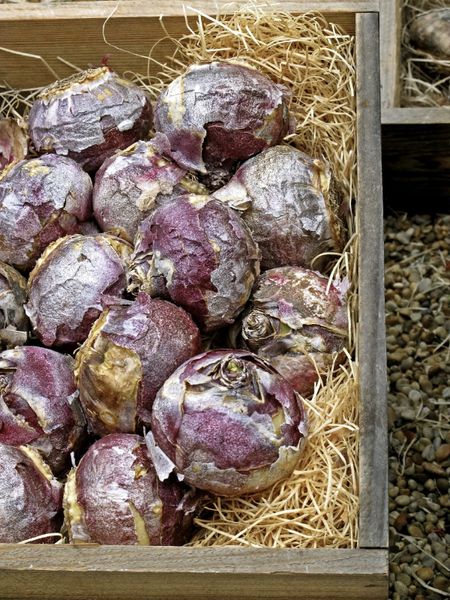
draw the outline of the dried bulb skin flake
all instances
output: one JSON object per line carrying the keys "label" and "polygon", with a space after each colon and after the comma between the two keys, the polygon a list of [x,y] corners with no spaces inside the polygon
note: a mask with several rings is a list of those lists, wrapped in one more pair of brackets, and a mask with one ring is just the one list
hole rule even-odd
{"label": "dried bulb skin flake", "polygon": [[306,432],[306,416],[300,399],[293,389],[269,364],[250,352],[226,350],[213,350],[194,357],[176,370],[158,392],[153,407],[151,432],[147,434],[147,442],[159,475],[162,480],[174,469],[190,485],[218,495],[237,496],[260,491],[289,476],[294,469],[303,448]]}
{"label": "dried bulb skin flake", "polygon": [[210,197],[190,194],[181,196],[172,202],[157,209],[150,218],[143,221],[137,235],[131,276],[133,283],[153,296],[165,295],[189,312],[205,331],[211,331],[232,323],[243,308],[249,296],[254,282],[259,272],[259,251],[247,227],[238,214],[217,200]]}
{"label": "dried bulb skin flake", "polygon": [[27,287],[26,279],[17,271],[6,263],[0,262],[0,349],[18,346],[24,344],[27,340],[29,322],[24,309],[24,305],[26,301]]}
{"label": "dried bulb skin flake", "polygon": [[39,450],[53,471],[58,474],[68,467],[70,453],[76,449],[83,438],[85,429],[85,421],[78,403],[78,393],[74,379],[72,358],[45,348],[27,346],[0,353],[0,442],[16,446],[28,444]]}
{"label": "dried bulb skin flake", "polygon": [[289,93],[285,87],[275,83],[254,69],[240,64],[220,62],[189,66],[184,74],[176,78],[160,95],[155,108],[155,129],[168,136],[174,160],[185,168],[206,173],[212,168],[231,165],[239,160],[244,160],[281,141],[288,132],[290,126],[288,109]]}
{"label": "dried bulb skin flake", "polygon": [[[139,224],[155,210],[158,205],[167,202],[187,189],[186,171],[167,158],[163,156],[164,149],[158,138],[147,142],[140,141],[106,160],[96,174],[93,196],[93,208],[95,217],[102,230],[122,237],[128,241],[133,242]],[[190,182],[193,187],[195,182]]]}
{"label": "dried bulb skin flake", "polygon": [[182,545],[190,534],[195,508],[194,492],[174,479],[163,483],[159,481],[142,437],[129,434],[111,434],[95,442],[81,460],[77,468],[70,473],[64,496],[65,519],[71,543],[87,543],[141,545]]}
{"label": "dried bulb skin flake", "polygon": [[0,119],[0,171],[10,163],[24,159],[28,151],[28,139],[25,128],[15,120],[7,118],[8,119]]}
{"label": "dried bulb skin flake", "polygon": [[92,210],[91,198],[92,194],[92,183],[90,177],[70,158],[48,154],[37,158],[26,160],[10,165],[0,176],[0,260],[21,269],[31,269],[40,255],[50,243],[67,234],[78,233],[81,223],[90,217]]}
{"label": "dried bulb skin flake", "polygon": [[[215,192],[213,196],[240,211],[262,253],[261,268],[266,269],[287,265],[297,265],[310,267],[315,256],[328,251],[341,251],[343,246],[343,230],[337,215],[336,201],[332,176],[326,164],[309,156],[290,146],[275,146],[248,160],[237,171],[228,184]],[[322,258],[320,263],[314,263],[315,268],[320,268],[327,260]]]}
{"label": "dried bulb skin flake", "polygon": [[114,432],[135,433],[138,426],[150,424],[152,403],[158,390],[177,367],[200,351],[201,338],[198,329],[188,314],[183,309],[163,300],[150,298],[146,293],[139,293],[135,302],[111,307],[103,312],[92,328],[90,335],[76,355],[76,372],[81,401],[92,432],[99,436]]}
{"label": "dried bulb skin flake", "polygon": [[95,170],[118,149],[125,148],[147,135],[152,125],[152,111],[150,102],[144,90],[127,80],[123,79],[105,67],[87,70],[55,83],[43,90],[31,108],[29,119],[29,133],[38,153],[53,152],[73,158],[87,171]]}
{"label": "dried bulb skin flake", "polygon": [[61,509],[62,493],[62,486],[53,476],[49,468],[44,462],[37,451],[25,446],[18,448],[0,443],[0,543],[17,543],[38,536],[59,531],[59,518]]}
{"label": "dried bulb skin flake", "polygon": [[25,307],[26,312],[39,339],[47,346],[73,344],[84,341],[88,336],[91,326],[106,306],[122,297],[126,286],[126,267],[132,248],[125,242],[114,237],[103,234],[96,236],[73,235],[64,237],[50,245],[38,261],[29,278],[28,285],[28,302]]}
{"label": "dried bulb skin flake", "polygon": [[327,371],[336,359],[336,353],[342,352],[347,340],[348,326],[346,294],[346,284],[336,285],[328,285],[328,278],[316,272],[298,267],[282,267],[267,271],[260,276],[256,283],[247,309],[239,326],[241,344],[270,362],[291,384],[300,394],[307,396],[311,394],[320,372]]}

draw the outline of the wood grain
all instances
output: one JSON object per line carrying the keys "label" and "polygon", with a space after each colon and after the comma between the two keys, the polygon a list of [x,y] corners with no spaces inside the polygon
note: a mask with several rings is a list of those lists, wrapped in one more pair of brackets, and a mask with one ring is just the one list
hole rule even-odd
{"label": "wood grain", "polygon": [[380,6],[380,50],[382,110],[399,106],[400,102],[400,83],[401,61],[401,33],[402,29],[401,8],[401,0],[382,0]]}
{"label": "wood grain", "polygon": [[[407,123],[392,125],[383,125],[383,170],[385,197],[386,206],[391,209],[416,213],[448,212],[450,183],[450,121],[427,124],[413,123],[408,119]],[[398,112],[410,109],[397,109]],[[429,110],[432,115],[436,109]]]}
{"label": "wood grain", "polygon": [[[89,13],[85,14],[85,18],[74,27],[74,19],[54,19],[44,15],[42,18],[28,19],[1,20],[2,10],[0,4],[0,46],[13,50],[42,56],[57,74],[59,78],[73,74],[73,70],[58,60],[58,56],[82,69],[92,66],[99,66],[104,57],[109,57],[108,65],[120,73],[128,71],[146,74],[148,69],[155,70],[154,64],[146,58],[152,48],[157,44],[153,55],[154,59],[163,63],[174,50],[173,42],[165,38],[165,32],[158,19],[133,17],[114,18],[109,21],[105,29],[106,37],[109,43],[120,47],[122,51],[115,49],[104,42],[102,35],[103,19],[88,17]],[[20,89],[38,87],[51,83],[56,78],[40,60],[0,51],[0,82],[6,81],[10,86]],[[164,18],[164,26],[172,37],[179,37],[187,32],[184,16]]]}
{"label": "wood grain", "polygon": [[360,423],[360,547],[388,548],[387,470],[388,465],[387,416],[386,388],[387,384],[385,346],[384,301],[383,199],[382,194],[380,104],[379,85],[379,54],[376,50],[378,41],[378,17],[373,14],[358,14],[356,20],[357,96],[357,132],[358,178],[357,217],[359,222],[360,240],[359,312],[360,316],[359,333]]}
{"label": "wood grain", "polygon": [[[160,0],[156,2],[142,2],[138,0],[127,0],[121,3],[109,1],[101,2],[82,2],[46,5],[36,4],[0,5],[0,46],[7,49],[42,56],[61,79],[74,72],[58,60],[58,56],[81,68],[100,64],[103,57],[110,56],[109,65],[118,72],[129,71],[146,73],[148,68],[154,69],[154,64],[146,60],[150,50],[157,44],[152,56],[158,61],[164,63],[165,57],[173,52],[173,44],[166,37],[158,17],[164,13],[164,25],[171,36],[179,37],[187,32],[183,9],[183,3],[179,0]],[[10,86],[22,89],[46,85],[54,80],[54,76],[39,59],[21,56],[0,50],[0,81],[6,81]],[[284,0],[277,5],[282,9],[296,11],[316,10],[326,13],[329,20],[341,25],[349,33],[354,33],[354,10],[369,11],[378,10],[378,0],[354,0],[349,2],[338,0],[309,0],[302,2],[295,0]],[[195,9],[212,14],[218,11],[216,0],[194,0],[185,4]],[[105,21],[114,11],[114,16],[106,23],[105,32],[108,42],[122,49],[113,48],[103,41],[102,30]],[[193,10],[185,9],[191,16],[190,21],[193,25],[196,17]]]}
{"label": "wood grain", "polygon": [[347,600],[385,600],[387,596],[387,552],[378,550],[285,550],[226,548],[201,549],[197,548],[94,547],[47,546],[0,546],[0,598],[18,598],[18,589],[22,600],[31,598],[77,600],[87,598],[115,600],[148,598],[205,599],[221,600],[226,598],[257,599]]}

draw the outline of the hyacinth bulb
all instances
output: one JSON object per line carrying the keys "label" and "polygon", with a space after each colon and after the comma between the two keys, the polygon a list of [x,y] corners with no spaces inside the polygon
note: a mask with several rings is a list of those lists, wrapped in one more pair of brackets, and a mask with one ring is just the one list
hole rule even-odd
{"label": "hyacinth bulb", "polygon": [[186,177],[186,171],[162,155],[166,148],[159,136],[150,141],[140,141],[106,160],[96,174],[93,196],[93,209],[96,220],[103,231],[112,233],[132,242],[137,232],[138,225],[160,205],[187,191],[197,192],[203,189],[201,185]]}
{"label": "hyacinth bulb", "polygon": [[63,236],[78,232],[81,223],[89,218],[92,212],[92,181],[76,162],[66,157],[48,154],[34,159],[24,160],[10,166],[0,174],[0,260],[19,268],[27,270],[33,267],[40,255],[50,243]]}
{"label": "hyacinth bulb", "polygon": [[129,302],[106,309],[94,324],[88,338],[76,355],[76,371],[81,400],[91,431],[99,436],[114,432],[133,433],[143,424],[149,426],[153,401],[158,390],[167,378],[177,367],[200,351],[201,341],[199,331],[188,313],[167,301],[152,298],[141,292],[134,303]]}
{"label": "hyacinth bulb", "polygon": [[[330,170],[323,161],[314,159],[290,146],[277,146],[266,150],[257,156],[250,159],[239,168],[228,184],[215,192],[213,196],[239,211],[259,246],[262,254],[261,267],[267,269],[288,265],[297,265],[310,268],[315,257],[324,252],[338,252],[342,250],[344,241],[343,227],[338,217],[338,203]],[[327,263],[327,257],[314,262],[314,267],[320,269]]]}
{"label": "hyacinth bulb", "polygon": [[126,265],[131,253],[131,247],[125,242],[115,237],[102,234],[97,236],[72,235],[60,239],[49,246],[40,258],[30,275],[28,283],[28,302],[25,307],[26,312],[38,337],[46,346],[74,344],[84,341],[87,337],[91,327],[105,307],[121,298],[126,288]]}
{"label": "hyacinth bulb", "polygon": [[28,319],[24,310],[24,305],[26,301],[27,285],[26,279],[17,271],[6,263],[0,262],[0,349],[18,346],[26,343],[29,324]]}
{"label": "hyacinth bulb", "polygon": [[[423,66],[439,71],[450,73],[450,66],[443,61],[450,61],[450,7],[442,7],[420,13],[410,22],[409,31],[411,40],[419,52],[423,53],[428,60],[424,62]],[[441,62],[429,62],[431,61],[441,61]]]}
{"label": "hyacinth bulb", "polygon": [[98,225],[94,220],[90,220],[84,222],[80,224],[79,233],[86,236],[94,236],[102,233],[98,226]]}
{"label": "hyacinth bulb", "polygon": [[141,224],[136,240],[131,272],[132,289],[137,287],[153,296],[166,296],[192,314],[203,330],[211,331],[232,323],[243,308],[250,294],[254,282],[259,272],[259,251],[247,227],[237,213],[211,197],[191,194],[181,196],[172,202],[159,208]]}
{"label": "hyacinth bulb", "polygon": [[[23,446],[18,448],[0,443],[0,543],[16,543],[39,536],[59,531],[62,496],[62,485],[54,478],[50,469],[36,450]],[[53,542],[52,538],[40,539],[39,543]]]}
{"label": "hyacinth bulb", "polygon": [[290,92],[283,86],[275,83],[255,69],[239,64],[223,62],[212,63],[190,66],[185,73],[178,77],[161,93],[155,108],[155,129],[165,134],[169,140],[172,157],[184,168],[206,173],[211,169],[232,166],[237,160],[244,160],[270,146],[280,143],[291,127],[288,107]]}
{"label": "hyacinth bulb", "polygon": [[174,479],[161,483],[158,479],[143,438],[136,435],[126,434],[111,434],[96,441],[82,458],[77,468],[71,471],[65,488],[64,499],[65,521],[71,543],[86,543],[140,545],[180,545],[186,541],[191,532],[196,503],[193,491]]}
{"label": "hyacinth bulb", "polygon": [[24,127],[15,120],[7,118],[5,119],[0,119],[0,171],[9,164],[24,159],[28,151],[28,139],[25,127]]}
{"label": "hyacinth bulb", "polygon": [[217,495],[236,496],[260,491],[291,475],[297,463],[303,447],[306,434],[306,417],[300,398],[293,389],[268,363],[251,353],[243,351],[213,350],[193,358],[177,369],[158,392],[153,406],[151,430],[146,437],[159,477],[163,480],[174,470],[186,483]]}
{"label": "hyacinth bulb", "polygon": [[243,345],[271,363],[291,384],[302,395],[307,396],[311,394],[320,372],[326,372],[335,361],[340,359],[335,355],[343,350],[347,341],[348,326],[346,292],[348,285],[345,281],[329,285],[328,279],[316,272],[298,267],[283,267],[267,271],[259,277],[253,291],[248,308],[238,327]]}
{"label": "hyacinth bulb", "polygon": [[123,149],[147,135],[152,125],[152,108],[146,92],[132,82],[120,77],[106,67],[87,70],[56,82],[42,91],[31,108],[29,118],[29,134],[38,153],[53,152],[73,158],[87,171],[95,170],[118,149]]}
{"label": "hyacinth bulb", "polygon": [[39,450],[53,471],[58,474],[68,467],[70,460],[70,453],[77,449],[84,436],[85,428],[85,420],[78,402],[78,393],[74,378],[74,360],[70,357],[42,347],[25,346],[0,353],[0,442],[16,446],[28,444]]}

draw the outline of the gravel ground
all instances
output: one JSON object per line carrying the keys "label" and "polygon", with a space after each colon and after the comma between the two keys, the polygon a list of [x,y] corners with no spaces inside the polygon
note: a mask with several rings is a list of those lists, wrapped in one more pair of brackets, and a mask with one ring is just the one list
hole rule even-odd
{"label": "gravel ground", "polygon": [[385,220],[386,317],[389,389],[388,393],[390,441],[389,456],[390,596],[392,600],[410,599],[417,600],[450,598],[450,505],[449,496],[450,474],[450,259],[450,216],[408,215],[390,215]]}

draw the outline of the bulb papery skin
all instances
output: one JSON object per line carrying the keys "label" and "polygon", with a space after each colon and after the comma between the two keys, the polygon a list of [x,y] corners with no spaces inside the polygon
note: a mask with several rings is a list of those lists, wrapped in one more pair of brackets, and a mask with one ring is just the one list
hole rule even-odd
{"label": "bulb papery skin", "polygon": [[155,129],[167,136],[171,147],[171,154],[175,161],[187,169],[206,173],[212,169],[231,166],[237,161],[244,160],[281,141],[292,126],[288,108],[290,98],[289,91],[283,86],[275,83],[255,69],[240,64],[223,62],[212,63],[189,66],[184,74],[176,78],[162,93],[157,101],[155,109]]}
{"label": "bulb papery skin", "polygon": [[174,478],[165,482],[159,481],[142,437],[130,434],[111,434],[96,441],[82,458],[77,468],[71,471],[65,488],[64,503],[65,520],[71,543],[86,543],[140,545],[182,545],[190,535],[196,506],[195,492]]}
{"label": "bulb papery skin", "polygon": [[4,119],[0,119],[0,171],[5,168],[8,164],[24,159],[28,151],[28,139],[25,126],[24,127],[14,119],[6,118]]}
{"label": "bulb papery skin", "polygon": [[85,420],[78,399],[78,393],[74,378],[74,361],[70,356],[61,354],[51,350],[39,347],[25,346],[0,353],[0,442],[16,446],[28,444],[40,452],[55,474],[60,474],[68,467],[70,460],[70,453],[78,448],[84,437],[85,429]]}
{"label": "bulb papery skin", "polygon": [[165,479],[173,468],[186,483],[211,493],[230,497],[262,491],[292,474],[303,448],[307,432],[306,415],[299,397],[290,385],[265,361],[250,352],[226,350],[213,350],[194,357],[176,370],[158,392],[153,406],[151,430],[146,439],[160,478]]}
{"label": "bulb papery skin", "polygon": [[94,171],[110,156],[117,150],[125,148],[147,135],[152,125],[152,107],[145,91],[130,81],[121,78],[105,66],[94,69],[89,69],[66,79],[56,82],[42,91],[31,108],[29,118],[29,134],[38,153],[52,152],[73,158],[87,171]]}
{"label": "bulb papery skin", "polygon": [[[311,268],[314,258],[324,252],[340,252],[344,243],[344,231],[338,215],[337,198],[334,181],[328,167],[323,161],[312,158],[291,146],[275,146],[250,159],[243,164],[225,186],[214,192],[213,196],[240,212],[261,250],[261,269],[268,269],[289,265],[297,265]],[[326,256],[314,261],[314,268],[321,270],[329,260]]]}
{"label": "bulb papery skin", "polygon": [[0,350],[21,345],[27,341],[29,325],[29,322],[24,310],[24,305],[26,301],[27,287],[26,279],[17,271],[6,263],[0,262]]}
{"label": "bulb papery skin", "polygon": [[102,232],[99,228],[97,223],[93,220],[83,222],[80,226],[80,230],[79,233],[86,236],[94,236],[102,233]]}
{"label": "bulb papery skin", "polygon": [[115,432],[133,433],[144,425],[148,427],[151,419],[151,408],[157,391],[176,368],[200,351],[201,343],[200,333],[189,314],[182,309],[164,300],[150,298],[146,293],[140,293],[134,302],[111,307],[105,310],[93,326],[88,338],[76,355],[76,372],[82,406],[88,419],[90,431],[100,436]]}
{"label": "bulb papery skin", "polygon": [[340,358],[338,354],[342,352],[348,340],[348,325],[346,293],[348,285],[347,281],[329,285],[328,278],[317,272],[299,267],[281,267],[266,271],[257,280],[248,306],[240,323],[236,324],[238,344],[251,350],[270,362],[292,385],[301,395],[308,396],[313,392],[314,384],[319,378],[319,374],[327,371],[335,361],[338,365]]}
{"label": "bulb papery skin", "polygon": [[211,197],[191,194],[180,196],[172,202],[159,208],[141,224],[136,240],[131,272],[131,288],[137,287],[153,296],[166,296],[189,312],[204,331],[211,331],[232,323],[243,308],[250,294],[254,282],[259,272],[259,251],[247,227],[237,213]]}
{"label": "bulb papery skin", "polygon": [[24,270],[32,268],[42,252],[52,242],[65,235],[79,232],[81,223],[87,220],[92,213],[92,182],[88,174],[83,171],[78,164],[69,158],[50,154],[39,157],[14,163],[0,174],[0,260]]}
{"label": "bulb papery skin", "polygon": [[61,238],[48,247],[38,261],[29,278],[28,285],[28,300],[25,310],[39,339],[47,346],[73,345],[86,339],[93,323],[108,304],[122,298],[126,285],[126,270],[132,247],[124,241],[109,235],[103,234],[95,236],[72,235]]}
{"label": "bulb papery skin", "polygon": [[[427,55],[429,59],[437,61],[448,61],[450,58],[450,7],[441,7],[418,14],[409,24],[409,33],[412,41],[416,48]],[[448,73],[449,69],[448,65],[432,64],[429,60],[424,62],[423,67]]]}
{"label": "bulb papery skin", "polygon": [[[42,535],[59,531],[62,496],[62,486],[53,476],[49,467],[45,463],[37,451],[29,447],[22,446],[17,448],[0,443],[0,543],[16,543]],[[56,538],[46,538],[36,543],[52,543]]]}
{"label": "bulb papery skin", "polygon": [[96,174],[93,196],[93,207],[96,220],[103,231],[113,233],[132,243],[137,232],[138,225],[155,210],[157,206],[169,201],[189,188],[207,191],[193,181],[187,180],[186,171],[162,155],[166,148],[158,136],[154,139],[146,142],[140,141],[106,160]]}

